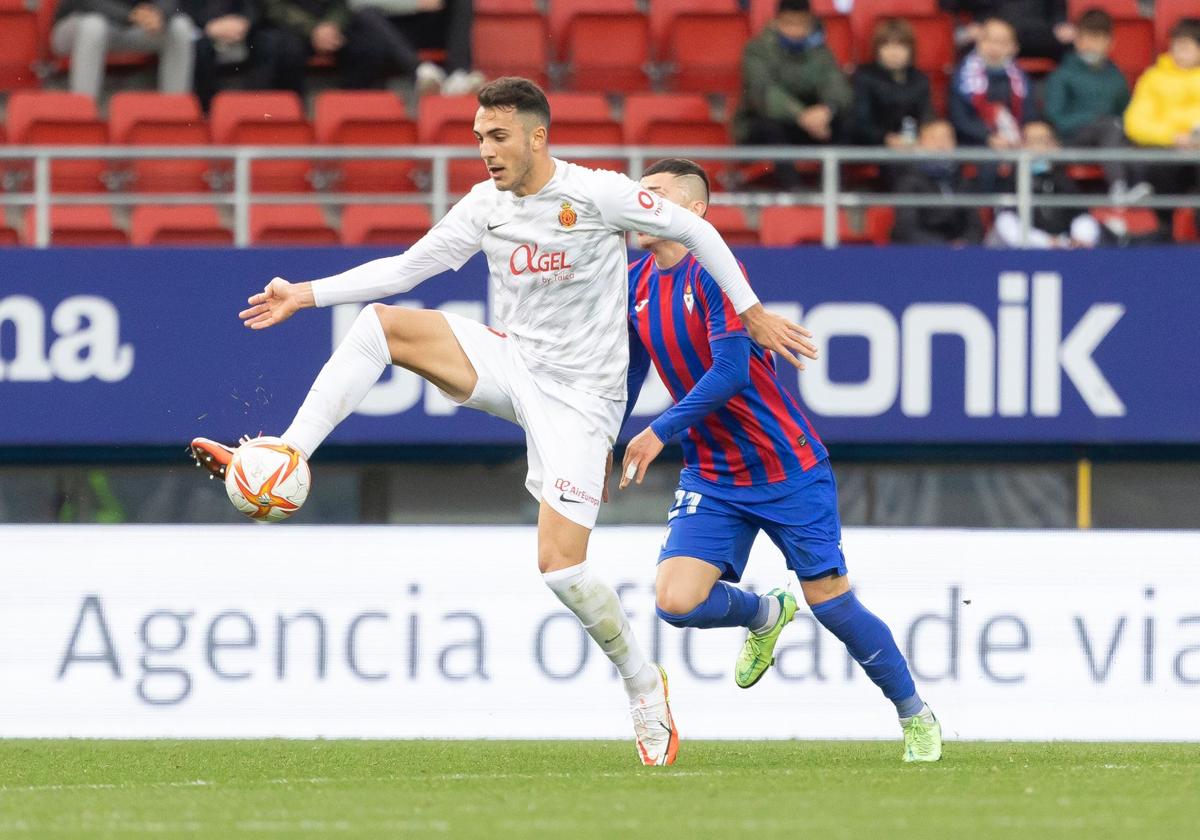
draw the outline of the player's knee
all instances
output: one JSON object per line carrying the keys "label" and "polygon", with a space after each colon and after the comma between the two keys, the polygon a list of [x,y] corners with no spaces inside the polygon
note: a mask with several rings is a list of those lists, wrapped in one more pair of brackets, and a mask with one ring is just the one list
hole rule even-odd
{"label": "player's knee", "polygon": [[539,571],[543,574],[569,568],[580,564],[584,558],[576,555],[569,551],[561,549],[555,546],[540,546],[538,554]]}
{"label": "player's knee", "polygon": [[687,626],[680,623],[682,617],[692,612],[704,599],[705,595],[694,591],[689,587],[673,585],[669,582],[660,582],[656,587],[656,610],[659,616],[666,622],[675,626]]}

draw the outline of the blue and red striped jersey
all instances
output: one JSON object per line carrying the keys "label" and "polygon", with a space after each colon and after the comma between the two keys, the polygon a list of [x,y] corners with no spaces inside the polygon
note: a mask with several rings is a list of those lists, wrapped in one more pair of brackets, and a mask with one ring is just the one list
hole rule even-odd
{"label": "blue and red striped jersey", "polygon": [[[711,483],[732,487],[754,487],[797,478],[827,457],[827,451],[792,394],[781,384],[771,354],[752,342],[748,386],[683,434],[684,474],[691,473]],[[690,254],[671,269],[659,269],[650,253],[629,266],[629,314],[631,334],[638,338],[674,400],[677,404],[712,365],[711,343],[735,336],[747,336],[744,326],[715,281]]]}

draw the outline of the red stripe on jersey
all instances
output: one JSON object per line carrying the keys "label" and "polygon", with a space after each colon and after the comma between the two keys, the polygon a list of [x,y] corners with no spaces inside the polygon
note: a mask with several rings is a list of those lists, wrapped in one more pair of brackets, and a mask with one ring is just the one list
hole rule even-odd
{"label": "red stripe on jersey", "polygon": [[751,363],[751,376],[754,386],[768,408],[780,424],[787,436],[787,444],[800,462],[802,470],[806,471],[817,464],[817,460],[810,445],[801,446],[797,443],[802,435],[807,441],[807,436],[790,412],[781,394],[782,386],[764,366]]}
{"label": "red stripe on jersey", "polygon": [[[672,313],[673,295],[673,282],[674,278],[660,273],[658,288],[658,303],[660,322],[664,344],[667,350],[671,365],[683,390],[677,394],[671,394],[677,403],[695,386],[695,381],[682,355]],[[664,375],[663,379],[670,391],[670,380]]]}

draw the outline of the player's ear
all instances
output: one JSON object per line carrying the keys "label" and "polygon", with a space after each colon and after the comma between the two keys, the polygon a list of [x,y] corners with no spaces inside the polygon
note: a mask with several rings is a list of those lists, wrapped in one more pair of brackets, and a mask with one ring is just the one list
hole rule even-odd
{"label": "player's ear", "polygon": [[540,151],[546,147],[548,132],[546,126],[538,124],[534,127],[530,134],[531,140],[531,148],[535,151]]}
{"label": "player's ear", "polygon": [[708,205],[707,202],[700,200],[695,200],[690,205],[689,209],[697,215],[703,218],[706,214]]}

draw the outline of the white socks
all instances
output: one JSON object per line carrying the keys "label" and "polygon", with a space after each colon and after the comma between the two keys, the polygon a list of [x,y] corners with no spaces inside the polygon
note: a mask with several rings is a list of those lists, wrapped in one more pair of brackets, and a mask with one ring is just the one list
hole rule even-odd
{"label": "white socks", "polygon": [[345,337],[320,372],[291,425],[281,436],[285,442],[301,451],[305,457],[310,457],[332,430],[358,406],[392,361],[386,338],[375,307],[369,304],[361,312]]}
{"label": "white socks", "polygon": [[605,582],[591,574],[587,561],[578,565],[543,574],[544,581],[564,605],[576,615],[585,629],[617,669],[623,680],[626,692],[630,699],[653,692],[658,688],[659,680],[658,670],[648,662],[638,645],[615,590]]}

